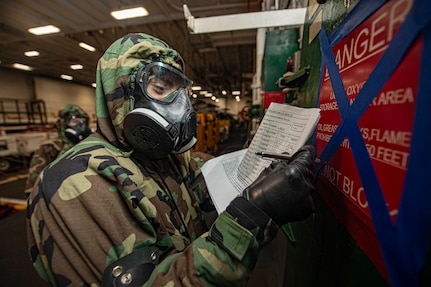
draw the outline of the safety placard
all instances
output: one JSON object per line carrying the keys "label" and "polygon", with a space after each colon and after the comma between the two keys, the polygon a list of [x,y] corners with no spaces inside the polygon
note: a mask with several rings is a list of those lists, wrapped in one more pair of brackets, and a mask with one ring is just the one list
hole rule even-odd
{"label": "safety placard", "polygon": [[[376,90],[373,100],[357,122],[361,134],[385,200],[392,222],[396,221],[408,165],[416,103],[423,40],[419,37],[409,49],[389,79],[380,90]],[[401,25],[404,21],[414,1],[390,1],[366,19],[345,37],[331,48],[342,82],[345,94],[337,94],[337,89],[332,86],[331,76],[325,64],[323,71],[318,106],[321,110],[321,117],[316,129],[315,141],[318,155],[324,150],[344,118],[348,118],[350,114],[342,115],[338,105],[337,97],[346,96],[348,104],[352,105]],[[342,219],[354,238],[360,242],[374,229],[363,183],[360,177],[348,137],[346,136],[327,164],[321,171],[319,177],[332,193],[324,195],[337,198],[344,202],[348,202],[349,208],[355,207],[355,210],[334,210],[337,216]],[[355,221],[368,225],[368,232],[348,225]],[[372,257],[369,253],[379,247],[364,250]],[[353,221],[351,217],[356,217]]]}

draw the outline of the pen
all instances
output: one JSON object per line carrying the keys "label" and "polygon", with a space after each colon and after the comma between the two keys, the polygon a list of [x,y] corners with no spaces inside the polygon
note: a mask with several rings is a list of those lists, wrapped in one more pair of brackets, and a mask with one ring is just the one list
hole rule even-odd
{"label": "pen", "polygon": [[[272,158],[276,159],[287,160],[291,159],[291,157],[289,154],[285,154],[266,152],[256,152],[255,154],[260,156],[263,157]],[[319,164],[325,164],[328,162],[324,161],[323,161],[318,158],[316,158],[314,162],[314,163]]]}

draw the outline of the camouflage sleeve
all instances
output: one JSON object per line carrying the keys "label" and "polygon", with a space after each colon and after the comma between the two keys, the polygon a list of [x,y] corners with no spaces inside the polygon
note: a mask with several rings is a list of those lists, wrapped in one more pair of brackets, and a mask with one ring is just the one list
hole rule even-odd
{"label": "camouflage sleeve", "polygon": [[25,192],[30,192],[37,178],[40,174],[43,169],[57,157],[61,148],[54,142],[50,143],[46,143],[42,145],[34,152],[29,164],[28,176],[26,181]]}
{"label": "camouflage sleeve", "polygon": [[226,210],[217,219],[209,231],[194,241],[181,253],[173,255],[163,260],[155,269],[145,287],[156,286],[245,286],[256,263],[260,249],[275,237],[278,227],[265,214],[243,198],[238,198],[233,200]]}
{"label": "camouflage sleeve", "polygon": [[204,211],[208,210],[212,210],[214,207],[211,202],[210,196],[207,189],[206,183],[201,171],[201,168],[205,162],[214,157],[212,155],[200,152],[191,153],[190,169],[193,171],[193,177],[191,181],[191,187],[194,192],[197,199],[201,207]]}
{"label": "camouflage sleeve", "polygon": [[216,219],[218,215],[217,211],[208,191],[204,177],[201,171],[201,168],[205,162],[214,157],[212,155],[200,152],[191,153],[191,170],[194,170],[194,177],[191,183],[191,187],[198,202],[203,215],[206,226],[208,230]]}
{"label": "camouflage sleeve", "polygon": [[[145,286],[245,286],[257,260],[260,249],[274,238],[278,230],[276,224],[265,214],[241,196],[232,201],[225,212],[221,213],[215,220],[208,233],[204,234],[191,243],[182,253],[177,253],[166,258],[157,266]],[[197,171],[194,189],[207,195],[205,182],[202,175]],[[205,154],[195,154],[191,156],[198,164],[209,159]]]}

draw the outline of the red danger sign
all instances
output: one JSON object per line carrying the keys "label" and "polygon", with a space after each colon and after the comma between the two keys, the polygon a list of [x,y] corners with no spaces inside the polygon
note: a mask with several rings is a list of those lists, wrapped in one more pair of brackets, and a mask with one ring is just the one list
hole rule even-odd
{"label": "red danger sign", "polygon": [[[380,90],[375,92],[374,99],[357,123],[384,196],[389,214],[394,223],[396,220],[409,159],[418,85],[423,40],[419,38],[410,48],[390,78]],[[413,0],[389,1],[359,25],[331,49],[333,53],[349,103],[353,103],[402,23],[413,5]],[[319,178],[325,187],[322,195],[332,206],[336,215],[343,221],[350,233],[375,263],[381,259],[373,260],[380,255],[373,254],[379,247],[376,239],[367,238],[374,229],[365,192],[353,157],[350,140],[346,137],[321,172]],[[321,110],[321,117],[316,129],[316,149],[321,154],[342,121],[336,98],[326,66],[324,66],[318,106]]]}

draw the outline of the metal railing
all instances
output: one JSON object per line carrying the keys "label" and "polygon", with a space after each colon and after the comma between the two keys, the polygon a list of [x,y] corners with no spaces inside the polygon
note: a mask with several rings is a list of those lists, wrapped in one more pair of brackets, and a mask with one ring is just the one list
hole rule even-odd
{"label": "metal railing", "polygon": [[47,124],[47,115],[45,103],[43,100],[24,100],[20,99],[0,98],[0,126],[7,126],[30,125],[43,125]]}

